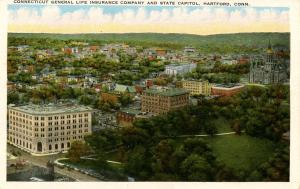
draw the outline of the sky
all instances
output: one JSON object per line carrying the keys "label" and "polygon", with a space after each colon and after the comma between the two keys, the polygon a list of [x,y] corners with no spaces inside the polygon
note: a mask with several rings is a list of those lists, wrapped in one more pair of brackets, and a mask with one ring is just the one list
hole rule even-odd
{"label": "sky", "polygon": [[240,7],[181,7],[131,6],[83,6],[65,5],[61,6],[49,5],[48,6],[36,5],[23,6],[17,5],[9,5],[8,10],[8,22],[9,20],[8,31],[11,32],[41,33],[140,33],[144,32],[165,33],[182,33],[204,35],[227,33],[258,32],[289,32],[289,8],[249,7],[244,8]]}

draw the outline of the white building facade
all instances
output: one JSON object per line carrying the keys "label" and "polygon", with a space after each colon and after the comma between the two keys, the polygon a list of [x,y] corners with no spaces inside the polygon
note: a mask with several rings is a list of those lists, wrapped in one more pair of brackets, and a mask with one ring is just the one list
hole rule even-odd
{"label": "white building facade", "polygon": [[92,109],[88,107],[76,105],[63,105],[34,105],[18,106],[8,105],[8,143],[9,143],[17,147],[34,155],[44,155],[66,151],[70,148],[73,141],[79,140],[83,140],[85,135],[91,135],[92,115]]}
{"label": "white building facade", "polygon": [[172,76],[181,75],[186,74],[184,73],[192,72],[195,68],[196,70],[197,65],[194,63],[189,63],[185,64],[178,64],[180,65],[173,64],[167,65],[165,68],[165,74]]}

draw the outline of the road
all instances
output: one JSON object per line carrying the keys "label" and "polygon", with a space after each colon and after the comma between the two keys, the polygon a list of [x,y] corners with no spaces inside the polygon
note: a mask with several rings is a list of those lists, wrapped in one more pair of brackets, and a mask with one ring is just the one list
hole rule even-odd
{"label": "road", "polygon": [[[203,134],[201,135],[180,135],[175,137],[207,137],[212,136],[212,135]],[[233,135],[237,133],[235,132],[224,132],[226,133],[222,133],[214,134],[213,136],[218,136],[229,135]],[[241,133],[243,133],[246,131],[241,131]]]}
{"label": "road", "polygon": [[[49,160],[53,161],[56,159],[64,157],[64,154],[59,154],[44,156],[32,156],[32,155],[17,148],[11,145],[7,145],[7,151],[10,152],[13,148],[15,151],[19,151],[21,154],[20,158],[21,160],[23,159],[34,165],[47,168],[46,167],[46,165]],[[98,179],[90,176],[74,170],[70,170],[66,168],[63,169],[55,167],[55,172],[61,174],[61,175],[65,175],[74,179],[78,181],[101,181]],[[17,160],[7,160],[7,163],[10,164],[15,162]]]}

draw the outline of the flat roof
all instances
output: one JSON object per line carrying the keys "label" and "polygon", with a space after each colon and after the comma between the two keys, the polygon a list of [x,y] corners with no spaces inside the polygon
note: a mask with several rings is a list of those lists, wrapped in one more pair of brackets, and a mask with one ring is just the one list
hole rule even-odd
{"label": "flat roof", "polygon": [[212,87],[215,88],[221,88],[226,89],[239,88],[244,87],[244,85],[233,83],[229,83],[231,84],[217,84],[214,86]]}
{"label": "flat roof", "polygon": [[123,108],[125,109],[121,109],[120,112],[122,112],[130,114],[137,115],[141,113],[141,111],[139,110],[134,109],[130,108]]}
{"label": "flat roof", "polygon": [[90,111],[94,110],[90,107],[81,105],[73,104],[53,104],[43,105],[29,104],[27,105],[19,106],[9,105],[8,108],[30,114],[35,114],[42,115],[53,114],[72,113],[83,112]]}
{"label": "flat roof", "polygon": [[174,96],[181,95],[189,93],[187,90],[180,88],[172,88],[170,89],[161,89],[163,90],[155,89],[148,89],[144,92],[146,93],[153,94],[155,94],[163,96]]}

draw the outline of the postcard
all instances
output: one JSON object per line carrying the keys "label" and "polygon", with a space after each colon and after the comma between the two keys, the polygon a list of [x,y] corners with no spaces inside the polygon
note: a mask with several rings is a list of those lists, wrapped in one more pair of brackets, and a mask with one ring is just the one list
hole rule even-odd
{"label": "postcard", "polygon": [[89,187],[142,188],[146,187],[195,188],[299,188],[299,161],[300,149],[298,120],[299,67],[297,63],[299,59],[299,40],[295,33],[300,30],[295,23],[300,22],[299,3],[295,1],[265,1],[143,0],[12,0],[2,4],[4,26],[0,33],[4,43],[1,47],[2,65],[1,83],[6,91],[2,93],[1,120],[3,127],[3,170],[4,188],[37,187],[79,187],[83,184]]}

